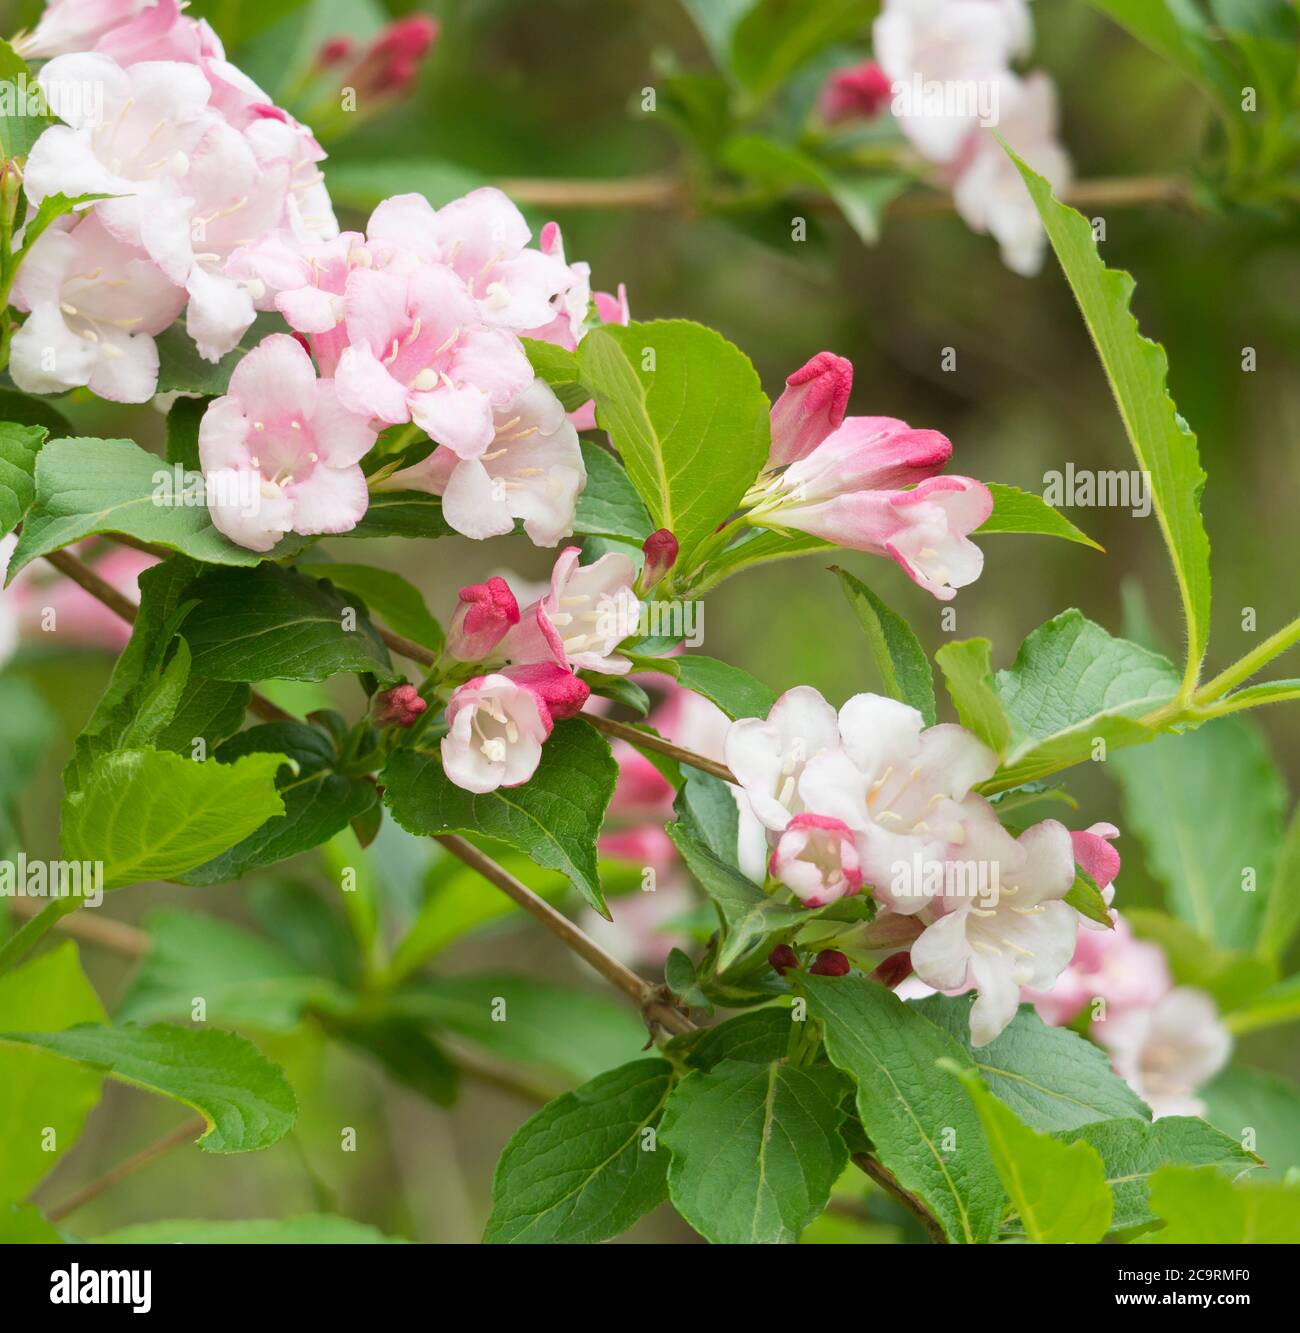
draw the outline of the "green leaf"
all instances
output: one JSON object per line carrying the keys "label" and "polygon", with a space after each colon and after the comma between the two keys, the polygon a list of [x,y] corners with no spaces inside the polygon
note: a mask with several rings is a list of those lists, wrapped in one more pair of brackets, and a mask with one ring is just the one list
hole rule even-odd
{"label": "green leaf", "polygon": [[340,1245],[401,1243],[400,1238],[386,1236],[374,1227],[345,1217],[321,1214],[271,1219],[231,1220],[182,1219],[144,1222],[120,1227],[92,1238],[94,1244],[193,1245],[231,1244]]}
{"label": "green leaf", "polygon": [[19,525],[31,504],[35,494],[34,472],[37,457],[48,433],[44,427],[1,421],[0,426],[0,537],[6,536]]}
{"label": "green leaf", "polygon": [[1117,756],[1112,765],[1124,792],[1126,823],[1141,839],[1149,868],[1165,888],[1168,907],[1203,936],[1221,946],[1251,949],[1257,944],[1282,840],[1285,793],[1281,778],[1256,729],[1243,718],[1229,717],[1209,722],[1191,734],[1163,737],[1147,747]]}
{"label": "green leaf", "polygon": [[731,41],[731,66],[738,79],[756,97],[762,99],[776,89],[807,60],[829,45],[861,32],[870,13],[858,0],[757,0],[735,26]]}
{"label": "green leaf", "polygon": [[[0,1045],[0,1123],[4,1124],[5,1148],[0,1157],[0,1199],[23,1199],[77,1141],[87,1116],[100,1100],[102,1079],[92,1071],[71,1067],[58,1058],[38,1050]],[[76,943],[66,940],[49,951],[27,961],[0,978],[0,1029],[54,1031],[80,1023],[107,1021],[103,1007],[80,965]]]}
{"label": "green leaf", "polygon": [[155,338],[159,357],[158,393],[179,392],[210,396],[224,394],[228,388],[231,375],[242,358],[266,336],[273,332],[284,332],[285,322],[276,312],[266,312],[258,315],[237,346],[215,363],[202,357],[182,322],[175,323]]}
{"label": "green leaf", "polygon": [[431,539],[454,535],[454,531],[443,517],[441,498],[426,493],[415,491],[381,491],[371,494],[367,511],[358,524],[347,532],[336,535],[342,538],[376,538],[387,537]]}
{"label": "green leaf", "polygon": [[608,432],[656,528],[670,529],[679,541],[679,569],[689,571],[696,547],[730,516],[766,460],[770,442],[769,405],[754,368],[745,355],[714,331],[686,321],[676,320],[594,328],[580,343],[578,357],[584,383],[593,390],[600,427]]}
{"label": "green leaf", "polygon": [[993,684],[1011,726],[1011,741],[997,775],[982,788],[987,792],[1015,787],[1092,758],[1097,740],[1109,751],[1150,741],[1158,733],[1140,719],[1168,702],[1177,690],[1177,673],[1166,658],[1111,635],[1075,610],[1068,610],[1036,629],[1024,641],[1011,668],[997,673]]}
{"label": "green leaf", "polygon": [[1108,929],[1114,929],[1114,922],[1110,914],[1110,908],[1097,885],[1085,871],[1076,867],[1075,882],[1062,900],[1085,917]]}
{"label": "green leaf", "polygon": [[428,610],[423,596],[407,579],[396,573],[366,565],[341,564],[330,561],[312,565],[311,570],[343,592],[356,594],[389,629],[437,653],[442,652],[443,632],[439,623]]}
{"label": "green leaf", "polygon": [[39,690],[26,677],[8,673],[0,675],[0,806],[16,799],[47,757],[59,729],[59,723]]}
{"label": "green leaf", "polygon": [[620,1067],[549,1103],[518,1130],[505,1148],[494,1175],[491,1213],[484,1239],[488,1243],[595,1243],[616,1237],[667,1197],[668,1153],[656,1147],[654,1132],[673,1081],[672,1067],[664,1060],[644,1059]]}
{"label": "green leaf", "polygon": [[230,1032],[158,1024],[145,1028],[83,1024],[58,1032],[4,1032],[0,1041],[44,1050],[109,1075],[122,1082],[172,1098],[194,1108],[209,1124],[198,1142],[205,1151],[225,1153],[256,1150],[275,1144],[293,1125],[297,1111],[294,1095],[282,1072],[245,1039]]}
{"label": "green leaf", "polygon": [[718,859],[730,867],[738,869],[739,811],[733,789],[714,775],[688,767],[683,771],[683,784],[674,805],[676,813],[693,835]]}
{"label": "green leaf", "polygon": [[[919,1195],[952,1242],[987,1243],[997,1234],[1004,1193],[972,1104],[957,1082],[935,1067],[943,1057],[967,1066],[971,1063],[959,1043],[883,987],[856,973],[843,978],[801,977],[812,1014],[822,1021],[827,1056],[856,1083],[858,1115],[876,1156],[905,1189]],[[955,1149],[944,1148],[955,1139]]]}
{"label": "green leaf", "polygon": [[341,1004],[342,996],[328,979],[315,974],[271,941],[233,924],[208,915],[161,908],[146,919],[150,946],[114,1016],[117,1023],[145,1023],[164,1018],[189,1017],[195,996],[204,998],[207,1020],[271,1031],[290,1031],[299,1023],[306,1008],[315,1003]]}
{"label": "green leaf", "polygon": [[545,868],[558,870],[568,876],[587,902],[603,915],[609,916],[599,880],[595,845],[618,772],[607,741],[584,722],[577,718],[557,724],[543,748],[541,760],[532,778],[524,785],[479,795],[456,786],[444,774],[439,757],[421,750],[396,751],[383,771],[384,801],[401,827],[420,836],[455,832],[485,834],[509,844]]}
{"label": "green leaf", "polygon": [[993,683],[990,641],[982,638],[950,642],[936,652],[935,659],[943,672],[947,689],[962,724],[997,754],[1005,754],[1011,744],[1011,725]]}
{"label": "green leaf", "polygon": [[978,1112],[997,1171],[1028,1238],[1035,1243],[1096,1243],[1106,1234],[1111,1222],[1113,1203],[1100,1153],[1084,1140],[1067,1144],[1027,1127],[1012,1111],[989,1092],[976,1072],[953,1064],[951,1071],[961,1081]]}
{"label": "green leaf", "polygon": [[19,1244],[64,1244],[64,1239],[57,1229],[49,1223],[35,1206],[10,1203],[0,1203],[0,1244],[6,1245]]}
{"label": "green leaf", "polygon": [[1206,1119],[1231,1138],[1242,1143],[1264,1160],[1262,1175],[1279,1180],[1290,1170],[1300,1166],[1300,1088],[1274,1075],[1236,1065],[1225,1070],[1198,1093],[1206,1104]]}
{"label": "green leaf", "polygon": [[614,998],[510,974],[481,974],[420,980],[395,993],[386,1003],[386,1014],[442,1027],[509,1061],[518,1062],[577,1081],[591,1078],[632,1058],[645,1046],[646,1029],[631,1006]]}
{"label": "green leaf", "polygon": [[575,533],[631,540],[640,545],[651,532],[651,522],[644,505],[620,463],[608,450],[590,441],[580,442],[587,475],[586,485],[578,499],[574,527]]}
{"label": "green leaf", "polygon": [[1067,1029],[1045,1025],[1030,1005],[1022,1005],[1008,1027],[992,1042],[972,1049],[969,1033],[970,997],[933,996],[908,1003],[908,1008],[944,1030],[962,1047],[964,1063],[974,1066],[988,1088],[1028,1126],[1041,1131],[1068,1131],[1091,1122],[1124,1118],[1150,1120],[1149,1108],[1110,1067],[1109,1059],[1099,1047]]}
{"label": "green leaf", "polygon": [[277,680],[320,681],[340,672],[372,672],[386,680],[394,676],[388,652],[367,616],[364,603],[321,580],[268,564],[249,570],[215,570],[201,576],[188,590],[197,603],[185,621],[184,634],[193,652],[193,671],[214,680],[239,681]]}
{"label": "green leaf", "polygon": [[923,648],[906,621],[888,607],[864,584],[848,571],[832,566],[831,570],[839,576],[843,589],[865,632],[886,693],[921,712],[927,727],[935,725],[936,715],[932,668]]}
{"label": "green leaf", "polygon": [[43,131],[56,122],[48,112],[43,110],[38,114],[28,114],[28,103],[39,99],[42,108],[46,100],[40,95],[36,78],[8,41],[0,40],[0,90],[3,94],[0,103],[5,109],[0,116],[0,157],[7,159],[25,157]]}
{"label": "green leaf", "polygon": [[729,718],[766,717],[778,697],[775,692],[744,670],[713,658],[694,654],[687,654],[677,658],[664,660],[664,664],[682,686],[704,697],[719,707]]}
{"label": "green leaf", "polygon": [[92,766],[82,789],[65,795],[62,811],[62,843],[65,856],[75,861],[103,861],[105,889],[151,880],[172,878],[207,861],[238,842],[284,808],[275,786],[275,776],[283,760],[281,755],[251,754],[228,766],[211,760],[200,763],[170,753],[146,750],[123,750],[106,755]]}
{"label": "green leaf", "polygon": [[670,1054],[681,1057],[692,1069],[708,1070],[725,1061],[764,1065],[784,1059],[789,1046],[793,1014],[791,1008],[769,1007],[749,1011],[710,1028],[703,1028],[673,1038],[668,1047]]}
{"label": "green leaf", "polygon": [[1267,989],[1251,998],[1227,1016],[1227,1025],[1234,1034],[1243,1034],[1293,1022],[1300,1021],[1300,975],[1296,975]]}
{"label": "green leaf", "polygon": [[[52,440],[38,454],[35,467],[35,495],[10,565],[9,578],[37,558],[98,533],[119,533],[166,547],[207,563],[229,565],[256,565],[265,557],[234,544],[214,528],[205,505],[156,503],[159,476],[172,476],[164,461],[128,440],[73,438]],[[301,545],[301,539],[289,538],[280,545],[287,550]]]}
{"label": "green leaf", "polygon": [[1147,475],[1154,508],[1172,560],[1187,626],[1188,663],[1183,682],[1189,688],[1196,681],[1208,641],[1211,593],[1209,545],[1200,511],[1200,497],[1206,478],[1199,461],[1196,438],[1178,414],[1167,388],[1167,358],[1163,347],[1142,336],[1129,306],[1135,283],[1127,273],[1107,268],[1100,258],[1090,222],[1077,211],[1053,199],[1048,182],[1011,154],[1030,192],[1096,346],[1139,465]]}
{"label": "green leaf", "polygon": [[779,1060],[760,1064],[727,1059],[712,1068],[691,1073],[670,1094],[660,1132],[663,1143],[673,1152],[668,1174],[670,1198],[678,1211],[693,1228],[715,1244],[791,1243],[825,1209],[832,1187],[848,1162],[848,1150],[840,1134],[846,1082],[836,1071],[824,1067],[794,1068]]}
{"label": "green leaf", "polygon": [[1212,1167],[1165,1166],[1153,1174],[1150,1184],[1150,1208],[1167,1225],[1146,1239],[1154,1244],[1300,1244],[1300,1187],[1262,1181],[1245,1181],[1234,1184]]}
{"label": "green leaf", "polygon": [[165,455],[167,463],[177,465],[190,472],[202,471],[198,443],[200,425],[211,399],[206,397],[182,397],[176,398],[167,414],[166,425]]}
{"label": "green leaf", "polygon": [[14,389],[0,387],[0,421],[18,425],[44,426],[49,438],[65,438],[73,435],[73,429],[68,419],[45,398],[29,395]]}
{"label": "green leaf", "polygon": [[800,903],[786,904],[767,894],[733,866],[722,860],[709,849],[687,822],[667,825],[667,832],[694,876],[716,907],[724,926],[724,940],[717,959],[717,971],[725,971],[769,934],[801,924],[809,918],[809,910]]}
{"label": "green leaf", "polygon": [[1172,1164],[1217,1166],[1230,1179],[1256,1163],[1236,1141],[1196,1117],[1168,1116],[1152,1123],[1131,1119],[1101,1121],[1055,1135],[1064,1143],[1087,1142],[1100,1154],[1115,1204],[1110,1229],[1116,1231],[1152,1225],[1157,1221],[1149,1206],[1149,1177],[1163,1165]]}
{"label": "green leaf", "polygon": [[1125,910],[1124,917],[1138,937],[1155,942],[1164,954],[1176,984],[1195,987],[1210,993],[1222,1013],[1232,1013],[1261,995],[1277,980],[1277,966],[1267,959],[1245,950],[1221,948],[1184,921],[1153,909],[1130,907]]}
{"label": "green leaf", "polygon": [[986,483],[994,498],[994,509],[991,515],[976,531],[975,535],[988,535],[1000,533],[1017,533],[1053,536],[1086,545],[1104,553],[1104,548],[1088,536],[1038,495],[1012,486],[996,483]]}
{"label": "green leaf", "polygon": [[535,374],[547,383],[567,411],[572,412],[590,400],[590,394],[582,383],[576,352],[551,343],[531,338],[522,338],[521,341]]}

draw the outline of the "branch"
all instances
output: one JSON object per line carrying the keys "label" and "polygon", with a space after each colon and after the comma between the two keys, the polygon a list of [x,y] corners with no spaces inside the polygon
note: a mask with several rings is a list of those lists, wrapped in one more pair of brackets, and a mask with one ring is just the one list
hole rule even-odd
{"label": "branch", "polygon": [[[78,912],[60,919],[53,927],[55,931],[132,959],[140,959],[150,950],[149,936],[138,928],[111,918],[89,916]],[[42,910],[38,900],[16,897],[11,900],[11,909],[16,915],[34,917]]]}
{"label": "branch", "polygon": [[888,1194],[918,1218],[932,1243],[947,1244],[947,1238],[938,1221],[916,1194],[902,1187],[892,1173],[878,1161],[866,1154],[859,1153],[852,1156],[852,1162]]}

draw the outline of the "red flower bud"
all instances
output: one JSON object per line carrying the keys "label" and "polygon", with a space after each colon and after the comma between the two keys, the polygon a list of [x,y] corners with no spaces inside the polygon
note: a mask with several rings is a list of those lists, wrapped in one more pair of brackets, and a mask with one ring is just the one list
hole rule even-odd
{"label": "red flower bud", "polygon": [[504,579],[494,575],[483,584],[468,585],[459,591],[459,605],[448,628],[445,649],[447,655],[461,661],[475,662],[483,659],[494,649],[509,629],[519,623],[520,611],[516,599]]}
{"label": "red flower bud", "polygon": [[812,975],[837,977],[847,975],[851,968],[850,962],[846,955],[836,950],[824,950],[819,952],[816,959],[809,970]]}
{"label": "red flower bud", "polygon": [[328,68],[345,60],[352,54],[354,47],[352,39],[346,36],[337,36],[326,40],[319,48],[316,59],[316,66],[321,69]]}
{"label": "red flower bud", "polygon": [[674,565],[679,554],[679,543],[673,533],[666,529],[659,529],[649,535],[642,544],[645,559],[638,586],[642,592],[648,591],[658,584]]}
{"label": "red flower bud", "polygon": [[913,969],[909,951],[901,951],[889,956],[878,965],[870,975],[871,979],[890,989],[894,989],[911,975]]}
{"label": "red flower bud", "polygon": [[788,945],[779,945],[774,948],[769,955],[767,961],[778,974],[784,976],[787,970],[799,968],[800,964],[798,954]]}
{"label": "red flower bud", "polygon": [[408,729],[427,709],[427,703],[419,694],[415,686],[405,683],[389,690],[381,692],[375,696],[372,707],[375,721],[379,726],[397,726]]}
{"label": "red flower bud", "polygon": [[868,60],[859,65],[835,71],[826,80],[819,99],[819,108],[822,118],[830,125],[853,119],[873,119],[890,103],[892,92],[891,81],[877,63]]}
{"label": "red flower bud", "polygon": [[843,424],[853,382],[853,368],[851,362],[828,351],[817,354],[786,379],[786,388],[771,410],[771,447],[766,467],[770,469],[795,462],[805,457],[830,434]]}
{"label": "red flower bud", "polygon": [[509,668],[502,674],[533,691],[546,707],[554,721],[560,721],[577,716],[590,696],[590,687],[572,672],[552,663],[538,663]]}

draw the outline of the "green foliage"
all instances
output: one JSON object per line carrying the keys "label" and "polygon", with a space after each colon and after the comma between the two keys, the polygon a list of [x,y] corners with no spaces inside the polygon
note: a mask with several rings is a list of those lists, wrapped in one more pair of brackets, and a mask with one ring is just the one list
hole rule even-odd
{"label": "green foliage", "polygon": [[865,632],[886,694],[920,711],[927,727],[936,724],[936,715],[932,668],[924,650],[906,621],[888,607],[861,581],[843,569],[831,567],[838,574],[846,596]]}
{"label": "green foliage", "polygon": [[312,566],[312,572],[329,581],[344,594],[355,594],[386,627],[436,653],[441,651],[443,644],[443,629],[428,609],[421,593],[404,577],[390,571],[365,565],[322,562]]}
{"label": "green foliage", "polygon": [[1300,1187],[1263,1181],[1244,1181],[1235,1185],[1212,1167],[1164,1166],[1152,1176],[1150,1184],[1150,1207],[1166,1225],[1146,1239],[1155,1244],[1300,1244]]}
{"label": "green foliage", "polygon": [[1100,551],[1104,549],[1051,506],[1039,495],[1000,483],[986,483],[994,498],[994,511],[976,531],[976,535],[991,535],[999,533],[1037,534],[1057,537],[1088,546]]}
{"label": "green foliage", "polygon": [[386,1236],[374,1227],[343,1217],[327,1215],[301,1215],[275,1219],[257,1219],[234,1221],[195,1219],[162,1220],[131,1224],[93,1237],[94,1244],[199,1245],[227,1244],[342,1245],[399,1243],[399,1238]]}
{"label": "green foliage", "polygon": [[679,684],[706,698],[717,706],[732,719],[747,717],[766,717],[777,697],[775,692],[744,670],[713,658],[692,653],[676,658],[664,659],[655,667],[675,677]]}
{"label": "green foliage", "polygon": [[36,460],[47,434],[45,427],[0,421],[0,537],[8,536],[22,520],[35,495],[34,473]]}

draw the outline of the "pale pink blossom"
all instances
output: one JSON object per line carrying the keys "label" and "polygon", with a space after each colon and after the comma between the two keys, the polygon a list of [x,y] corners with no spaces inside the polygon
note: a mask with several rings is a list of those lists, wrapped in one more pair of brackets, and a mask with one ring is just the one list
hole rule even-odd
{"label": "pale pink blossom", "polygon": [[460,661],[474,662],[484,660],[497,646],[508,631],[520,621],[520,612],[515,596],[504,579],[493,575],[485,583],[463,586],[458,593],[458,606],[448,627],[444,652],[450,657]]}
{"label": "pale pink blossom", "polygon": [[489,450],[496,433],[494,410],[505,407],[534,381],[533,370],[517,339],[502,330],[483,327],[474,299],[457,276],[446,268],[430,264],[416,266],[407,275],[358,267],[349,274],[345,294],[348,346],[339,359],[336,375],[340,400],[352,411],[392,423],[414,420],[430,437],[463,458],[478,458]]}
{"label": "pale pink blossom", "polygon": [[134,19],[149,7],[154,0],[49,0],[35,28],[29,33],[15,39],[14,46],[27,59],[42,59],[89,50],[108,33]]}
{"label": "pale pink blossom", "polygon": [[1092,1033],[1109,1053],[1115,1070],[1147,1102],[1156,1118],[1169,1115],[1204,1115],[1205,1106],[1195,1093],[1227,1064],[1232,1048],[1232,1037],[1220,1019],[1214,1000],[1206,993],[1192,987],[1176,987],[1151,1007],[1134,1008],[1093,1025]]}
{"label": "pale pink blossom", "polygon": [[349,412],[340,404],[333,381],[317,379],[310,358],[293,336],[278,334],[267,337],[237,364],[227,394],[211,402],[200,424],[199,447],[204,476],[220,478],[230,498],[209,505],[214,525],[236,543],[257,551],[269,551],[286,532],[313,534],[346,532],[356,525],[368,507],[367,481],[358,463],[374,444],[375,431],[366,418]]}
{"label": "pale pink blossom", "polygon": [[863,882],[862,870],[852,829],[838,819],[806,812],[793,816],[778,837],[769,862],[769,873],[790,889],[806,907],[819,908],[857,893]]}
{"label": "pale pink blossom", "polygon": [[636,632],[640,608],[634,592],[635,567],[630,557],[613,551],[588,566],[580,565],[580,547],[569,547],[560,553],[553,568],[550,590],[521,613],[521,622],[503,640],[499,650],[513,665],[547,661],[573,671],[588,670],[611,675],[624,675],[632,668],[629,660],[616,651],[622,641]]}
{"label": "pale pink blossom", "polygon": [[[1056,1025],[1064,1024],[1099,1001],[1104,1005],[1104,1024],[1119,1014],[1154,1007],[1173,986],[1164,954],[1156,944],[1136,938],[1124,916],[1113,913],[1113,929],[1081,930],[1073,957],[1051,990],[1046,992],[1027,991],[1021,998],[1033,1004],[1044,1021]],[[1082,925],[1093,924],[1081,918]]]}
{"label": "pale pink blossom", "polygon": [[140,62],[168,60],[197,65],[207,58],[224,59],[224,49],[216,34],[205,20],[194,20],[183,15],[178,0],[145,0],[146,7],[126,22],[115,27],[78,49],[91,49],[114,60],[123,67]]}
{"label": "pale pink blossom", "polygon": [[765,468],[770,469],[794,463],[806,457],[824,440],[843,425],[853,382],[852,362],[824,350],[786,378],[786,388],[771,409],[771,447]]}
{"label": "pale pink blossom", "polygon": [[39,237],[19,268],[13,286],[13,304],[30,313],[12,340],[10,367],[15,383],[28,393],[60,393],[82,385],[109,401],[137,403],[148,401],[156,389],[159,357],[153,337],[174,322],[187,297],[183,289],[170,282],[142,250],[115,239],[93,213],[69,228],[52,228]]}
{"label": "pale pink blossom", "polygon": [[518,786],[532,777],[540,760],[542,745],[552,731],[552,720],[547,706],[538,691],[499,672],[475,678],[455,690],[446,708],[448,731],[440,746],[444,770],[448,778],[462,789],[481,794],[503,787]]}
{"label": "pale pink blossom", "polygon": [[462,458],[444,445],[419,463],[395,473],[383,483],[383,488],[424,490],[443,497],[443,515],[452,528],[471,538],[482,539],[512,532],[516,521],[522,519],[525,532],[537,546],[552,546],[572,533],[578,497],[586,484],[586,471],[577,434],[558,398],[544,380],[536,379],[527,389],[493,413],[494,436],[487,451],[475,458]]}

